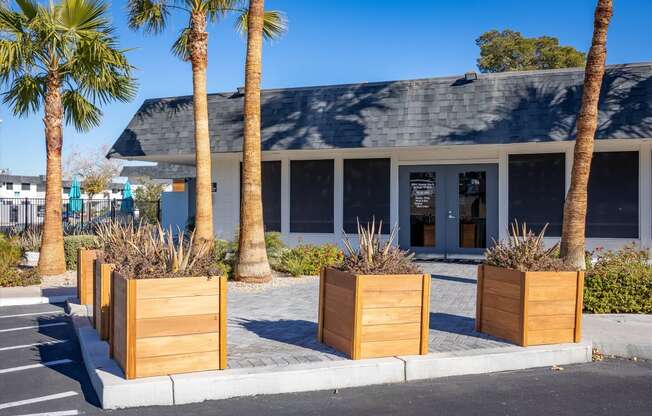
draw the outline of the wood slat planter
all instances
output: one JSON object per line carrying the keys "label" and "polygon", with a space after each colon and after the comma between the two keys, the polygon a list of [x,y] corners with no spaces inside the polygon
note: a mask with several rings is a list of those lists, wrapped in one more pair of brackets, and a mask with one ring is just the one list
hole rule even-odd
{"label": "wood slat planter", "polygon": [[77,254],[77,296],[81,304],[86,305],[93,305],[93,283],[94,261],[101,250],[79,248]]}
{"label": "wood slat planter", "polygon": [[477,299],[476,306],[476,330],[507,340],[522,346],[580,342],[583,301],[584,272],[523,272],[486,265],[480,265],[478,269]]}
{"label": "wood slat planter", "polygon": [[103,262],[102,255],[98,255],[98,258],[94,262],[93,285],[93,324],[101,340],[108,340],[110,336],[110,304],[111,282],[111,276],[114,266],[113,264]]}
{"label": "wood slat planter", "polygon": [[114,271],[112,275],[111,304],[112,325],[111,344],[111,355],[123,370],[127,379],[221,369],[226,368],[226,294],[227,280],[226,276],[213,278],[201,277],[148,279],[127,279]]}
{"label": "wood slat planter", "polygon": [[353,359],[424,354],[428,353],[430,285],[430,275],[356,275],[325,267],[321,273],[320,284],[318,340],[346,354]]}

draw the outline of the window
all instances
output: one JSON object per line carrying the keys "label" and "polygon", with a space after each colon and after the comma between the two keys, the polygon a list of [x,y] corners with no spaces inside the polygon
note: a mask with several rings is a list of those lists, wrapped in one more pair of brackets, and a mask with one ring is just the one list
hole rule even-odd
{"label": "window", "polygon": [[343,166],[344,170],[343,177],[344,184],[343,195],[343,228],[346,233],[357,233],[357,218],[363,226],[374,218],[377,224],[382,220],[382,233],[389,233],[390,225],[390,159],[346,159]]}
{"label": "window", "polygon": [[37,186],[37,192],[44,192],[45,190],[45,184],[43,183],[38,183]]}
{"label": "window", "polygon": [[67,194],[71,194],[70,193],[71,188],[69,187],[64,187],[63,190],[64,194],[69,195]]}
{"label": "window", "polygon": [[31,186],[29,183],[22,183],[21,186],[21,190],[25,191],[29,191]]}
{"label": "window", "polygon": [[510,223],[516,219],[520,223],[524,223],[535,232],[540,232],[547,222],[546,236],[561,236],[565,190],[565,153],[549,153],[547,154],[529,154],[509,155],[509,215]]}
{"label": "window", "polygon": [[638,238],[639,234],[638,218],[639,192],[639,161],[638,152],[598,152],[594,153],[589,180],[588,191],[588,202],[586,232],[586,237],[615,238]]}
{"label": "window", "polygon": [[[262,178],[262,193],[263,215],[264,226],[266,232],[272,231],[281,232],[281,161],[263,161],[261,174]],[[242,162],[240,165],[240,197],[242,197]]]}
{"label": "window", "polygon": [[9,182],[5,183],[6,190],[13,190],[13,183]]}
{"label": "window", "polygon": [[290,179],[291,185],[290,194],[290,232],[327,233],[334,233],[333,209],[334,203],[334,160],[297,160],[290,163]]}

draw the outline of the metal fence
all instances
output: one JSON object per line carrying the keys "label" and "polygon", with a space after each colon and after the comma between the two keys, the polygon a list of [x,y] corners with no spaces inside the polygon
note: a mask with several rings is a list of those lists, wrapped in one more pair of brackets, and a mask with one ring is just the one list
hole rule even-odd
{"label": "metal fence", "polygon": [[[64,199],[62,206],[62,222],[64,227],[86,228],[91,229],[93,225],[116,220],[140,221],[150,223],[160,222],[161,212],[160,200],[154,201],[140,201],[117,199],[77,200],[76,204],[71,204],[69,199]],[[45,214],[45,199],[33,198],[0,198],[0,231],[15,230],[21,230],[27,228],[38,228],[42,226]],[[130,208],[127,204],[133,204]]]}

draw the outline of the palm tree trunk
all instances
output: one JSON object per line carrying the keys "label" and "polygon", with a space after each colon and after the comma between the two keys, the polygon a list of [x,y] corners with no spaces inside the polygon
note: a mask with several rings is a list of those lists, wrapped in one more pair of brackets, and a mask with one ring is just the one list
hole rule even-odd
{"label": "palm tree trunk", "polygon": [[48,78],[45,99],[44,119],[47,157],[46,176],[45,211],[43,230],[38,268],[41,275],[57,275],[65,272],[66,268],[64,252],[62,221],[62,172],[61,168],[62,132],[62,119],[63,115],[60,86],[60,81],[57,74],[51,74]]}
{"label": "palm tree trunk", "polygon": [[613,0],[599,0],[595,12],[592,45],[587,58],[583,90],[582,103],[578,120],[570,187],[565,202],[563,218],[563,226],[560,250],[561,257],[570,265],[580,270],[585,269],[585,228],[588,194],[588,183],[598,118],[598,107],[600,92],[605,70],[607,31],[613,12]]}
{"label": "palm tree trunk", "polygon": [[204,13],[193,12],[191,16],[190,41],[189,45],[193,76],[193,106],[195,134],[196,188],[195,231],[195,244],[201,244],[214,238],[212,213],[211,162],[210,135],[209,136],[206,79],[208,35],[206,31],[206,17]]}
{"label": "palm tree trunk", "polygon": [[266,282],[271,280],[271,272],[265,247],[262,200],[261,173],[261,148],[260,91],[262,60],[262,37],[264,10],[264,0],[250,0],[248,23],[248,33],[245,75],[244,123],[242,194],[240,212],[239,253],[234,276],[239,280],[253,282]]}

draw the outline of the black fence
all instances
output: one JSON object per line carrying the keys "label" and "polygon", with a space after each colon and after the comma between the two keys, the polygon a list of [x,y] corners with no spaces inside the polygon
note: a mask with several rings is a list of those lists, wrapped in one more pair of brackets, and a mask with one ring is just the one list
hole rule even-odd
{"label": "black fence", "polygon": [[[65,227],[87,229],[92,229],[94,225],[116,220],[139,221],[150,223],[155,223],[160,220],[161,212],[160,200],[154,201],[138,201],[130,199],[120,199],[74,200],[64,199],[62,206],[62,222]],[[33,198],[0,198],[0,231],[17,230],[28,228],[38,228],[42,226],[45,214],[45,199]]]}

